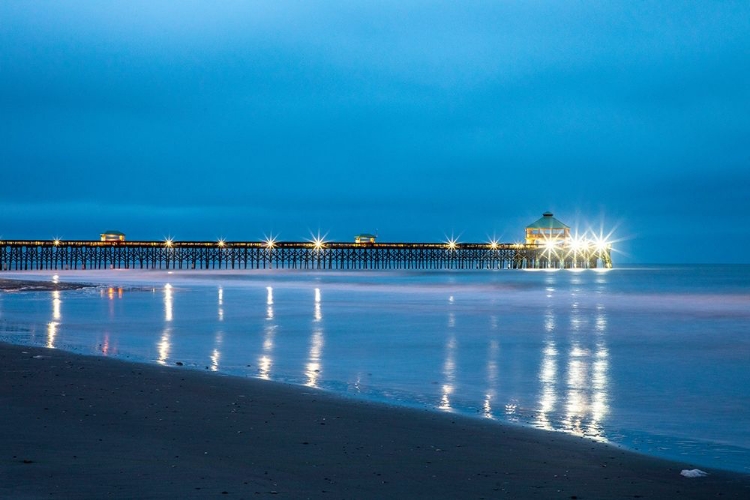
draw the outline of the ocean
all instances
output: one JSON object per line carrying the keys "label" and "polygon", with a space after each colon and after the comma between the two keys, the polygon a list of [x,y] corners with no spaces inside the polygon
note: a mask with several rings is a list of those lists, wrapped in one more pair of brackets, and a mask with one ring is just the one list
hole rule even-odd
{"label": "ocean", "polygon": [[750,473],[750,266],[650,266],[604,270],[536,270],[397,272],[350,271],[111,271],[3,272],[0,277],[94,283],[96,287],[69,291],[0,293],[0,340],[16,344],[34,345],[162,365],[177,369],[195,369],[308,386],[350,397],[466,415],[582,436],[648,454],[698,465]]}

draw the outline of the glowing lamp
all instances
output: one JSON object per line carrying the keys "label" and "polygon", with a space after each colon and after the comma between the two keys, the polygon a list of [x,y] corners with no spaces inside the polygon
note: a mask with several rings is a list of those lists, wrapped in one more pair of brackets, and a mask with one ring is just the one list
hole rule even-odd
{"label": "glowing lamp", "polygon": [[609,249],[610,248],[610,244],[607,240],[602,238],[598,238],[595,242],[595,247],[598,252],[602,252]]}
{"label": "glowing lamp", "polygon": [[589,242],[584,239],[577,237],[576,237],[571,240],[570,245],[571,249],[575,252],[580,251],[588,247],[588,243]]}

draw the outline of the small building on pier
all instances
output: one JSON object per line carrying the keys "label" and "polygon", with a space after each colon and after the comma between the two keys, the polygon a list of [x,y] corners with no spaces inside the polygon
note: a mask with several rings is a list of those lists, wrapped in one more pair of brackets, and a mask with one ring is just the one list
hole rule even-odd
{"label": "small building on pier", "polygon": [[570,239],[570,227],[555,218],[551,212],[545,212],[542,217],[526,227],[526,233],[525,238],[526,244],[544,245],[551,241],[562,244],[567,243]]}
{"label": "small building on pier", "polygon": [[106,242],[121,242],[125,241],[125,234],[119,231],[115,230],[108,230],[100,234],[101,241]]}
{"label": "small building on pier", "polygon": [[360,244],[366,244],[375,243],[377,236],[372,234],[367,233],[363,233],[355,236],[355,243]]}

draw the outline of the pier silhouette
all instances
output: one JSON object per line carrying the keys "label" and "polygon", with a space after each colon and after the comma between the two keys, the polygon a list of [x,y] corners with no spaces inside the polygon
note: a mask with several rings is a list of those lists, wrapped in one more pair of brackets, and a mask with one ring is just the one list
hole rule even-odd
{"label": "pier silhouette", "polygon": [[384,270],[437,270],[464,269],[468,270],[578,268],[612,268],[610,245],[576,244],[552,241],[548,243],[459,243],[452,241],[444,243],[396,243],[303,242],[249,241],[110,241],[9,240],[0,242],[0,270],[160,269],[321,269],[338,270],[361,269]]}

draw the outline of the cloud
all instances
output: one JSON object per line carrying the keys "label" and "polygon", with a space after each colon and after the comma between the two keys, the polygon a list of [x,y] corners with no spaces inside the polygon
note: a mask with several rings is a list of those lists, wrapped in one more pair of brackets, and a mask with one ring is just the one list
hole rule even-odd
{"label": "cloud", "polygon": [[273,227],[295,234],[311,225],[341,225],[342,235],[359,225],[390,228],[395,234],[425,238],[451,227],[477,239],[488,231],[513,232],[516,225],[548,208],[570,213],[599,212],[644,223],[643,231],[658,231],[657,215],[678,207],[713,216],[746,208],[747,181],[750,71],[744,63],[750,43],[750,12],[745,2],[715,4],[613,3],[382,2],[375,4],[343,2],[191,2],[177,6],[168,2],[71,2],[64,5],[30,2],[0,4],[0,15],[6,22],[0,36],[0,157],[3,224],[25,212],[43,222],[48,204],[67,209],[48,212],[67,232],[89,234],[87,206],[101,207],[102,214],[158,233],[165,229],[147,220],[149,212],[191,234],[210,233],[223,221]]}

